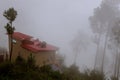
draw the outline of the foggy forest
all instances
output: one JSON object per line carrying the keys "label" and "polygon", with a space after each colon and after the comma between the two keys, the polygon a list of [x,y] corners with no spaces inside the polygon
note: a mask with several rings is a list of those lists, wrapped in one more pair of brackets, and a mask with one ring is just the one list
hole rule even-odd
{"label": "foggy forest", "polygon": [[0,38],[0,80],[58,80],[120,80],[120,48],[119,50],[120,44],[120,0],[30,0],[32,1],[24,0],[1,0],[0,3],[0,33],[1,31]]}

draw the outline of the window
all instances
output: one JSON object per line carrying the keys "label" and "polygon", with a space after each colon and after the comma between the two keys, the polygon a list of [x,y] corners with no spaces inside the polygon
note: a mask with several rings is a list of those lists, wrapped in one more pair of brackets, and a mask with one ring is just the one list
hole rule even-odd
{"label": "window", "polygon": [[17,41],[13,39],[12,41],[15,45]]}

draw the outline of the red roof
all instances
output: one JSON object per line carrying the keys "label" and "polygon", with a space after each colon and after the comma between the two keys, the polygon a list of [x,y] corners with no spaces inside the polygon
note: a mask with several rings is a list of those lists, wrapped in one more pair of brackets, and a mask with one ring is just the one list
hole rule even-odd
{"label": "red roof", "polygon": [[34,45],[25,44],[21,45],[22,47],[33,52],[37,52],[46,51],[56,51],[58,48],[51,45],[47,44],[45,48],[43,48],[37,45]]}
{"label": "red roof", "polygon": [[14,39],[19,40],[22,42],[21,47],[22,47],[33,52],[47,51],[54,51],[58,50],[58,48],[52,45],[48,44],[46,44],[46,47],[41,47],[42,43],[42,42],[38,40],[40,39],[31,39],[34,38],[30,36],[19,32],[14,32],[13,37]]}
{"label": "red roof", "polygon": [[33,37],[19,32],[14,32],[13,37],[14,39],[22,41],[23,40],[24,40],[32,38]]}

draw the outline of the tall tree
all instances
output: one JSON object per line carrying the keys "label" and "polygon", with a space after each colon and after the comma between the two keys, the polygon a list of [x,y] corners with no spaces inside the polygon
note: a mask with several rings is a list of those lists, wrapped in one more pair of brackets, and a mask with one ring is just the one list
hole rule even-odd
{"label": "tall tree", "polygon": [[116,50],[116,54],[114,66],[114,72],[113,77],[117,78],[118,79],[119,78],[120,70],[120,53],[119,49],[120,45],[120,21],[117,21],[112,29],[112,41],[116,47],[115,46]]}
{"label": "tall tree", "polygon": [[[100,62],[102,62],[101,65],[101,70],[103,73],[104,61],[106,51],[107,45],[108,40],[109,32],[113,24],[114,20],[118,17],[119,13],[119,11],[118,13],[119,9],[116,3],[116,1],[114,1],[114,4],[115,5],[111,5],[111,4],[113,1],[114,0],[103,0],[100,6],[94,9],[94,15],[89,18],[90,19],[91,27],[93,31],[98,37],[97,45],[96,56],[97,57],[100,56],[97,54],[100,54],[99,51],[100,45],[105,45],[104,46],[104,49],[103,47],[103,52],[100,52],[103,53],[102,61]],[[101,42],[104,38],[105,39],[104,42],[104,44],[103,43],[103,41],[101,44]],[[95,60],[95,67],[96,65],[97,62],[96,61],[98,60]],[[106,37],[105,38],[100,37],[102,36]],[[102,40],[100,39],[102,38]],[[98,58],[96,58],[94,58],[96,59]]]}
{"label": "tall tree", "polygon": [[76,62],[80,53],[82,53],[83,50],[87,49],[87,47],[88,47],[91,40],[91,38],[86,34],[84,33],[86,32],[80,31],[79,31],[75,37],[73,39],[70,44],[71,44],[72,49],[74,54],[74,61],[73,59],[75,65],[76,63]]}
{"label": "tall tree", "polygon": [[15,28],[14,26],[13,28],[13,22],[15,19],[17,15],[17,11],[15,10],[13,9],[15,8],[9,8],[9,9],[4,11],[3,16],[9,21],[5,26],[6,31],[7,31],[9,43],[9,53],[10,57],[9,58],[11,62],[12,53],[13,49],[12,36],[14,32]]}

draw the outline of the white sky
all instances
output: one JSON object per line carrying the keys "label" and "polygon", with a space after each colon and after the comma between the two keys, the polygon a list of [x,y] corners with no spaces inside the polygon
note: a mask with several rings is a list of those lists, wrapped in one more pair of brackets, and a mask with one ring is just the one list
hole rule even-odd
{"label": "white sky", "polygon": [[[91,32],[89,24],[88,17],[92,15],[93,13],[93,9],[99,6],[101,2],[101,0],[0,0],[0,32],[1,30],[0,39],[0,44],[6,46],[7,40],[7,36],[5,36],[5,32],[4,25],[5,25],[7,21],[2,15],[4,11],[5,10],[11,7],[14,7],[16,11],[17,9],[18,15],[14,23],[15,28],[16,26],[16,31],[20,31],[21,32],[26,33],[39,38],[39,39],[47,41],[47,42],[59,47],[60,48],[60,52],[65,54],[66,58],[66,63],[71,64],[72,64],[73,54],[71,51],[70,42],[75,36],[80,31],[84,33],[89,36],[91,36]],[[93,67],[89,64],[93,64],[93,60],[89,61],[89,60],[94,57],[89,56],[92,54],[82,54],[83,57],[78,59],[77,63],[80,65],[82,64],[82,67],[86,66],[84,65],[90,65],[90,67]],[[94,53],[94,51],[91,51],[91,53]],[[87,50],[90,51],[91,48]]]}

